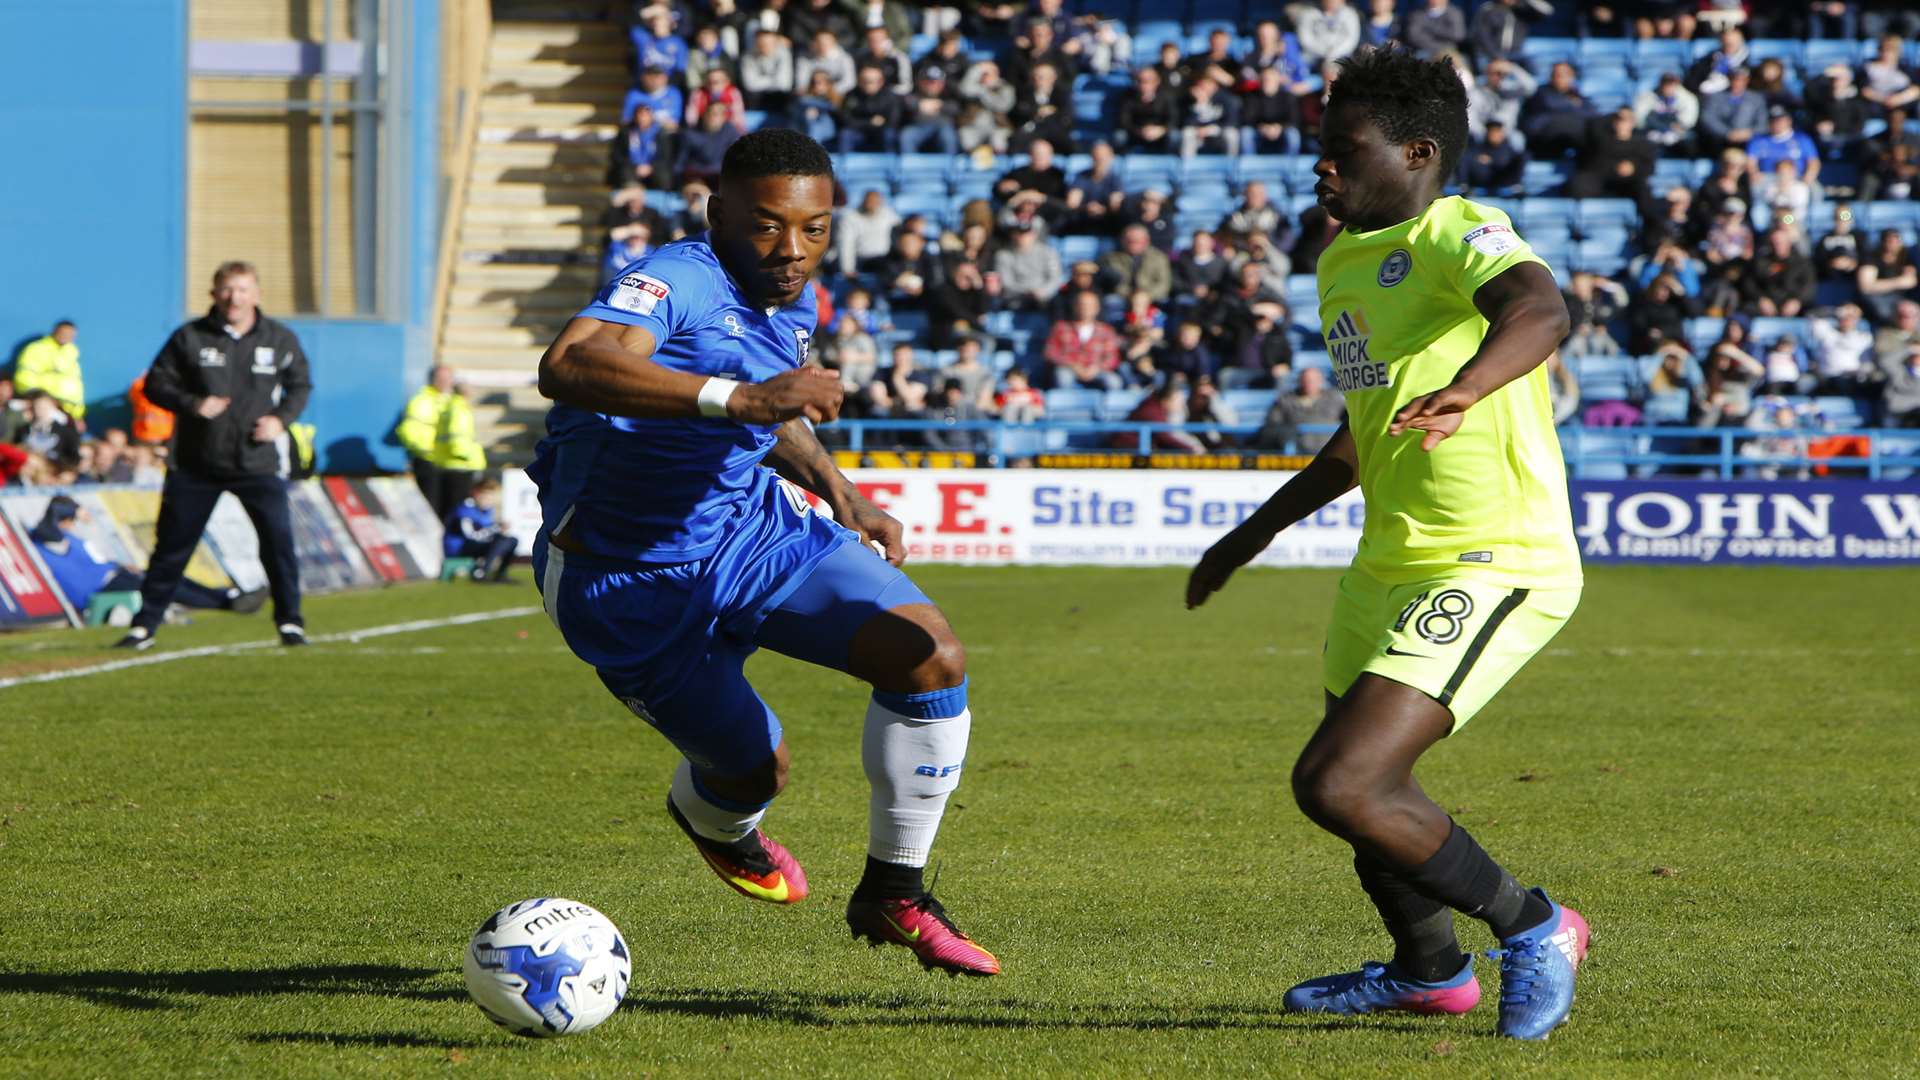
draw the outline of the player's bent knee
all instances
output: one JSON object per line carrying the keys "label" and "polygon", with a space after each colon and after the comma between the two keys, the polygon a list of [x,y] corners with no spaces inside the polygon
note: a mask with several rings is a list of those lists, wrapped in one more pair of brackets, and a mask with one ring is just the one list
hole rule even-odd
{"label": "player's bent knee", "polygon": [[1367,815],[1372,788],[1357,772],[1331,761],[1303,756],[1293,769],[1292,787],[1297,806],[1313,821],[1340,835],[1347,835],[1360,827]]}
{"label": "player's bent knee", "polygon": [[934,647],[932,653],[919,667],[916,680],[924,690],[943,689],[960,685],[966,679],[966,656],[964,647],[949,629],[944,628],[934,636]]}

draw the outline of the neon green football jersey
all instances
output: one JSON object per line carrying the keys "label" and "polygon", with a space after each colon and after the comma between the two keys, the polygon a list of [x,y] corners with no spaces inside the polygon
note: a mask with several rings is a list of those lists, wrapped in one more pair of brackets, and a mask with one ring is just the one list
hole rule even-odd
{"label": "neon green football jersey", "polygon": [[1472,302],[1478,288],[1521,262],[1541,263],[1501,211],[1458,197],[1444,197],[1411,220],[1372,232],[1341,231],[1317,262],[1320,314],[1336,386],[1344,392],[1367,512],[1355,567],[1387,583],[1407,583],[1452,571],[1512,587],[1572,587],[1582,583],[1562,455],[1555,430],[1544,363],[1469,409],[1459,430],[1430,453],[1420,449],[1422,432],[1388,436],[1392,416],[1413,397],[1442,389],[1477,352],[1489,327]]}

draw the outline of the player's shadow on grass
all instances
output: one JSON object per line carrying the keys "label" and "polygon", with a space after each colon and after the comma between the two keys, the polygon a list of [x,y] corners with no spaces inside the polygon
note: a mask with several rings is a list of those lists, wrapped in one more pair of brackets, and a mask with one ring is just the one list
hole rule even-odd
{"label": "player's shadow on grass", "polygon": [[1280,1013],[1278,1007],[1210,1005],[1175,1011],[1144,1007],[1098,1006],[1070,1007],[1006,999],[993,1001],[996,1012],[963,1012],[954,1010],[952,1002],[900,995],[685,988],[666,988],[647,993],[630,993],[623,1006],[647,1011],[720,1019],[760,1019],[806,1027],[913,1027],[930,1025],[1019,1030],[1119,1030],[1142,1031],[1241,1030],[1428,1031],[1412,1020],[1372,1017],[1360,1022],[1330,1022],[1325,1018]]}
{"label": "player's shadow on grass", "polygon": [[10,994],[39,994],[63,996],[129,1011],[150,1011],[189,1007],[194,997],[239,997],[284,994],[350,994],[424,1001],[460,999],[465,996],[461,989],[435,987],[429,983],[448,974],[438,969],[369,964],[245,969],[216,969],[192,971],[156,971],[0,972],[0,997]]}

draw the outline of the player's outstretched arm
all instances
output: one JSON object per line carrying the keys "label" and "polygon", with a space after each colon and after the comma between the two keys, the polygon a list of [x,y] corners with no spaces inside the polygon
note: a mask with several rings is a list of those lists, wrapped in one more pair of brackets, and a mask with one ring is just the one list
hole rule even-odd
{"label": "player's outstretched arm", "polygon": [[1223,587],[1234,572],[1262,552],[1280,532],[1351,490],[1358,482],[1358,457],[1349,426],[1344,422],[1311,462],[1283,486],[1260,509],[1216,543],[1203,556],[1190,575],[1186,591],[1186,605],[1190,609],[1200,606],[1209,596]]}
{"label": "player's outstretched arm", "polygon": [[844,393],[836,376],[820,369],[795,369],[763,382],[718,387],[726,394],[715,396],[706,376],[671,370],[650,360],[657,344],[648,329],[578,316],[571,320],[540,360],[538,386],[542,395],[556,402],[599,413],[642,418],[681,418],[702,416],[702,391],[708,389],[710,401],[725,400],[725,418],[737,423],[778,424],[798,416],[824,423],[837,417]]}
{"label": "player's outstretched arm", "polygon": [[860,535],[865,542],[878,547],[886,560],[897,567],[904,562],[903,527],[899,521],[873,505],[837,467],[810,427],[798,419],[786,421],[777,431],[778,442],[766,459],[781,476],[823,499],[832,509],[835,520]]}
{"label": "player's outstretched arm", "polygon": [[1565,303],[1550,272],[1542,263],[1517,263],[1480,287],[1473,296],[1475,306],[1490,324],[1479,350],[1458,372],[1446,388],[1411,399],[1395,416],[1388,433],[1397,437],[1409,430],[1424,431],[1421,447],[1429,452],[1458,429],[1466,411],[1483,398],[1542,364],[1567,336],[1570,322]]}

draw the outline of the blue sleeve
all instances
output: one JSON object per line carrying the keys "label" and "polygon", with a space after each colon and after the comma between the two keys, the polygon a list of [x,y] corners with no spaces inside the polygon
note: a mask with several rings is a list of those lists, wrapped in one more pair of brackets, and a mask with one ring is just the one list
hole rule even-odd
{"label": "blue sleeve", "polygon": [[714,304],[711,268],[670,251],[643,259],[615,274],[580,316],[647,329],[654,338],[656,350],[672,336],[690,330]]}

